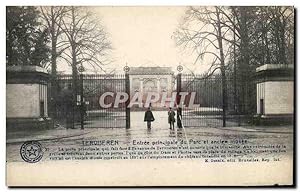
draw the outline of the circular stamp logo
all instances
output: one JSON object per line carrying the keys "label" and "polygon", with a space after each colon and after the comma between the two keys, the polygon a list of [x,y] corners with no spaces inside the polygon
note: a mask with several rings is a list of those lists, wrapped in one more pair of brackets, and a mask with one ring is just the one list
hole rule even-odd
{"label": "circular stamp logo", "polygon": [[177,69],[180,73],[183,69],[183,68],[180,64],[178,67],[177,65]]}
{"label": "circular stamp logo", "polygon": [[129,72],[130,71],[130,67],[128,67],[127,65],[122,69],[126,72]]}
{"label": "circular stamp logo", "polygon": [[85,69],[82,65],[78,67],[78,71],[80,72],[84,72],[85,70]]}
{"label": "circular stamp logo", "polygon": [[43,154],[42,147],[40,143],[36,141],[27,141],[21,146],[20,150],[20,154],[22,158],[25,162],[31,163],[35,163],[41,160],[43,156]]}

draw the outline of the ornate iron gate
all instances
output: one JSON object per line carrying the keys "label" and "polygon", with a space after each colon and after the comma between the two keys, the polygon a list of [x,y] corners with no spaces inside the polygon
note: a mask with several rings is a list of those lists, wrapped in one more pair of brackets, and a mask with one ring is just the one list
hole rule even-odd
{"label": "ornate iron gate", "polygon": [[[226,77],[226,95],[223,95],[222,88],[222,79],[221,75],[216,75],[208,77],[204,75],[184,74],[177,74],[177,92],[187,92],[189,93],[186,97],[184,104],[184,107],[182,107],[182,122],[185,127],[211,127],[234,126],[238,126],[249,123],[251,120],[252,115],[251,111],[242,111],[241,109],[245,108],[245,103],[241,102],[239,90],[237,87],[235,79],[230,77]],[[200,105],[199,107],[188,107],[192,92],[195,92],[195,98],[194,103]]]}
{"label": "ornate iron gate", "polygon": [[[124,74],[117,74],[105,75],[101,74],[93,75],[81,74],[76,81],[73,80],[72,75],[61,75],[57,77],[56,84],[56,91],[52,91],[54,86],[48,86],[52,90],[50,95],[52,103],[52,115],[56,121],[64,125],[68,128],[130,128],[130,110],[126,108],[126,103],[122,103],[115,107],[114,106],[114,100],[117,92],[129,92],[129,78]],[[114,97],[110,96],[105,97],[104,103],[112,103],[111,107],[105,108],[101,107],[99,101],[101,95],[106,92],[112,92]],[[77,86],[73,86],[74,82],[76,82]],[[72,123],[72,125],[68,124]]]}

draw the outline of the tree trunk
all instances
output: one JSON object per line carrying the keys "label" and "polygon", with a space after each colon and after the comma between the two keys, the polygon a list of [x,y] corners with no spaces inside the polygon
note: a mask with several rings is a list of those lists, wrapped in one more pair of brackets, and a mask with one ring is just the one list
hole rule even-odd
{"label": "tree trunk", "polygon": [[222,107],[223,123],[223,127],[226,127],[226,118],[227,100],[227,85],[225,71],[225,59],[223,50],[222,35],[221,27],[220,22],[220,15],[218,8],[216,8],[217,18],[217,24],[218,36],[217,34],[218,43],[220,54],[221,71],[222,81]]}
{"label": "tree trunk", "polygon": [[57,58],[57,53],[56,48],[57,40],[53,33],[52,33],[51,37],[52,41],[51,54],[51,88],[52,94],[51,96],[53,100],[52,101],[52,114],[54,118],[56,118],[57,102],[58,87],[57,82],[57,66],[56,62]]}
{"label": "tree trunk", "polygon": [[240,74],[240,78],[242,90],[241,97],[243,98],[241,102],[242,102],[242,112],[244,113],[248,113],[250,109],[249,109],[251,97],[249,90],[249,83],[251,80],[250,62],[249,49],[249,39],[247,22],[248,18],[247,7],[239,7],[240,17],[241,44],[240,47],[241,53],[241,57],[240,70],[239,68]]}
{"label": "tree trunk", "polygon": [[72,88],[73,86],[74,101],[76,100],[77,88],[77,65],[76,67],[77,60],[76,55],[75,48],[73,45],[72,50],[72,78],[73,82],[71,83],[73,83]]}

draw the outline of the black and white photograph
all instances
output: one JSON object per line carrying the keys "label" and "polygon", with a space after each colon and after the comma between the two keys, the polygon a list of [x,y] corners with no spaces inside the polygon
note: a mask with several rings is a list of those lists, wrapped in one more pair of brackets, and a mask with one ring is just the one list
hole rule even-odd
{"label": "black and white photograph", "polygon": [[83,186],[114,187],[215,186],[251,187],[275,186],[294,187],[295,129],[295,40],[295,6],[242,6],[238,5],[224,6],[220,5],[210,6],[80,6],[76,5],[50,6],[23,6],[6,6],[6,185],[10,187],[19,186]]}

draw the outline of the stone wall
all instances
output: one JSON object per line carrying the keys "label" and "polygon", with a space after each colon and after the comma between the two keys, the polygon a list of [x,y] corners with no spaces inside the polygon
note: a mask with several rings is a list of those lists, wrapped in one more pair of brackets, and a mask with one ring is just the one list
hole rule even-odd
{"label": "stone wall", "polygon": [[40,117],[39,96],[39,85],[37,84],[8,84],[6,87],[6,117],[9,118],[38,118]]}
{"label": "stone wall", "polygon": [[294,116],[294,66],[290,64],[266,64],[261,66],[256,69],[257,81],[257,87],[256,85],[257,93],[257,115],[254,117],[258,117],[258,123],[268,125],[272,124],[276,125],[288,123],[289,124],[293,122]]}
{"label": "stone wall", "polygon": [[43,128],[50,128],[52,123],[50,118],[48,118],[47,84],[49,80],[49,75],[46,70],[40,67],[36,66],[11,66],[7,67],[6,74],[6,113],[7,131],[24,129]]}
{"label": "stone wall", "polygon": [[264,103],[264,114],[274,115],[283,114],[290,114],[294,113],[294,105],[293,101],[294,93],[294,85],[293,81],[269,81],[267,82],[258,83],[257,86],[257,114],[260,114],[261,104],[260,99],[263,99]]}

